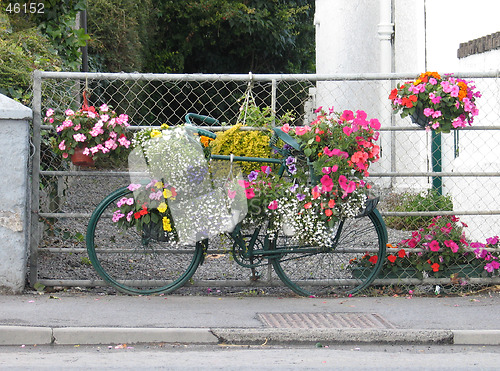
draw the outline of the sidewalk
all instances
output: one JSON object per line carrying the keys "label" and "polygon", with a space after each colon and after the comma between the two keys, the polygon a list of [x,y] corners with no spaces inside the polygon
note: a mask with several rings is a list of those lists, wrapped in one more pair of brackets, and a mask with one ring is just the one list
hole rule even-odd
{"label": "sidewalk", "polygon": [[15,296],[0,296],[0,345],[47,344],[122,344],[162,342],[169,343],[199,343],[210,344],[227,343],[254,344],[319,342],[326,344],[338,342],[481,344],[500,345],[500,293],[458,297],[362,297],[323,299],[319,298],[242,297],[210,296],[145,296],[99,295],[75,292],[63,293],[51,294],[27,294]]}

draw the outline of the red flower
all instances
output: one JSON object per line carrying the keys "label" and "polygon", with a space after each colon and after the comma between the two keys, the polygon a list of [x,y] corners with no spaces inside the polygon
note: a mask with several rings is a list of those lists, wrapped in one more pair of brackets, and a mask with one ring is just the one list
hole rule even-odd
{"label": "red flower", "polygon": [[406,254],[405,250],[403,249],[402,249],[398,251],[398,255],[400,258],[404,258]]}
{"label": "red flower", "polygon": [[394,100],[396,97],[397,99],[398,89],[393,89],[391,92],[391,93],[389,97],[390,100]]}
{"label": "red flower", "polygon": [[393,263],[396,261],[397,257],[393,255],[390,255],[387,257],[390,262]]}
{"label": "red flower", "polygon": [[431,265],[431,267],[433,271],[434,272],[438,272],[440,267],[441,266],[437,263],[435,263]]}
{"label": "red flower", "polygon": [[378,260],[378,257],[375,255],[371,257],[370,256],[369,260],[372,264],[376,264]]}

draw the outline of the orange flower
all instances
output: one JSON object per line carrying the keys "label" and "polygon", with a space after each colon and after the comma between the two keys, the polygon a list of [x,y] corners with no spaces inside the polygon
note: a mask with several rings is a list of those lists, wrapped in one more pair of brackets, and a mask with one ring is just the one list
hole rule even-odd
{"label": "orange flower", "polygon": [[467,93],[467,84],[461,81],[457,83],[460,88],[458,95],[458,99],[461,101],[466,97]]}
{"label": "orange flower", "polygon": [[440,267],[441,266],[437,263],[435,263],[431,265],[431,267],[433,271],[434,272],[438,272]]}
{"label": "orange flower", "polygon": [[209,143],[215,139],[211,138],[210,138],[206,136],[200,136],[200,141],[204,147],[208,147]]}

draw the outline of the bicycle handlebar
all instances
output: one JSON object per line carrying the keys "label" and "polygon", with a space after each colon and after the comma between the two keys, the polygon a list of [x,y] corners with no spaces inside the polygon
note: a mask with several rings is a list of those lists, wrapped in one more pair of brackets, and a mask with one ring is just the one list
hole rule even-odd
{"label": "bicycle handlebar", "polygon": [[193,119],[198,120],[209,125],[218,125],[221,123],[216,119],[208,116],[191,113],[187,113],[189,114],[186,114],[185,119],[186,123],[194,125],[192,121]]}

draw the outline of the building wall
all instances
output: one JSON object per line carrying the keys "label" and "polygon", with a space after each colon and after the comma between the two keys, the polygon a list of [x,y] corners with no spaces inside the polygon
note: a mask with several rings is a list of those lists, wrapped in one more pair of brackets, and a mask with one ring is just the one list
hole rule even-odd
{"label": "building wall", "polygon": [[[394,25],[392,60],[389,71],[417,76],[421,72],[428,70],[444,73],[498,70],[500,65],[500,49],[484,50],[480,53],[459,59],[456,54],[460,44],[499,31],[498,15],[493,11],[498,5],[496,0],[476,0],[473,7],[467,0],[392,0],[392,21]],[[381,65],[381,41],[378,31],[383,0],[316,0],[316,53],[318,74],[349,74],[387,72],[387,66]],[[315,104],[319,106],[334,106],[337,111],[363,109],[372,117],[377,117],[383,126],[412,126],[409,118],[392,117],[388,95],[395,83],[330,81],[317,83]],[[442,134],[443,171],[499,171],[500,164],[500,148],[497,144],[500,131],[490,132],[460,132],[459,156],[455,157],[455,140],[453,134]],[[381,134],[382,159],[371,171],[393,171],[400,172],[431,171],[430,148],[431,135],[423,131],[387,133]],[[443,191],[453,196],[456,210],[500,210],[500,204],[497,200],[500,189],[500,182],[494,178],[444,178]],[[475,125],[500,125],[500,105],[498,101],[500,94],[490,80],[475,80],[479,89],[487,93],[477,102],[481,114],[476,120]],[[431,178],[400,178],[388,184],[385,179],[371,179],[381,186],[390,186],[401,191],[410,190],[419,191],[431,188]],[[463,220],[478,228],[469,228],[474,237],[500,234],[495,226],[500,220],[492,222],[495,217],[464,216]],[[495,47],[497,38],[491,37],[479,42]],[[462,55],[466,48],[480,50],[477,42],[463,46]],[[492,192],[485,196],[484,184],[490,184]]]}

